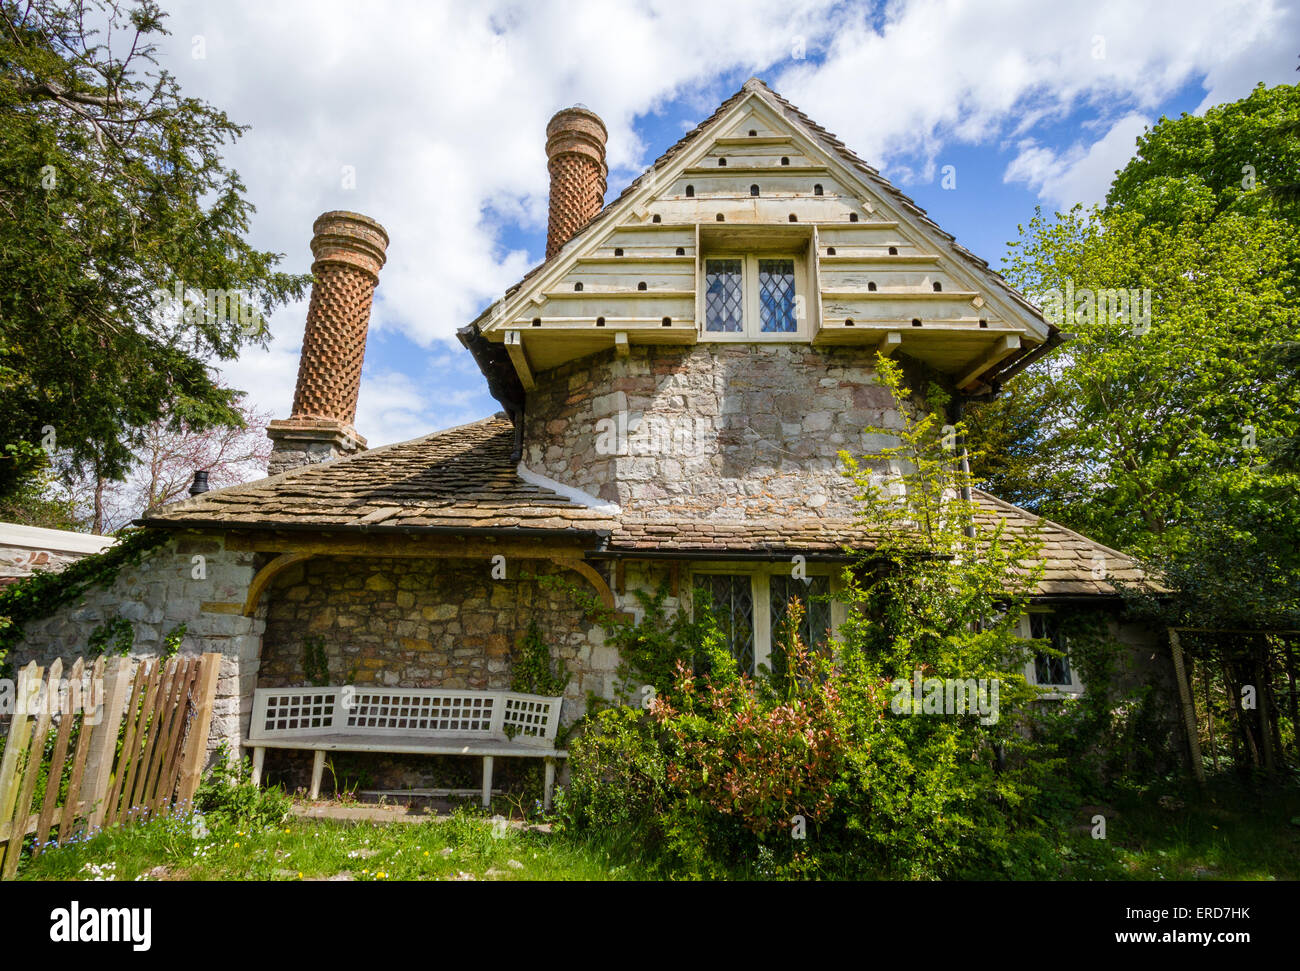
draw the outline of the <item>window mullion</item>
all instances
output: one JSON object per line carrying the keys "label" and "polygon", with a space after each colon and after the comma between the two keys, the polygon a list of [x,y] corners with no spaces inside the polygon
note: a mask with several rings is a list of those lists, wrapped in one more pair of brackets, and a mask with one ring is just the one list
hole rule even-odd
{"label": "window mullion", "polygon": [[752,585],[754,609],[754,633],[755,671],[761,665],[767,665],[770,669],[771,638],[770,585],[768,575],[760,572],[752,575]]}
{"label": "window mullion", "polygon": [[757,295],[758,284],[757,257],[750,253],[745,259],[745,275],[744,279],[746,298],[745,333],[747,337],[754,338],[759,332],[759,324],[758,320],[759,306]]}

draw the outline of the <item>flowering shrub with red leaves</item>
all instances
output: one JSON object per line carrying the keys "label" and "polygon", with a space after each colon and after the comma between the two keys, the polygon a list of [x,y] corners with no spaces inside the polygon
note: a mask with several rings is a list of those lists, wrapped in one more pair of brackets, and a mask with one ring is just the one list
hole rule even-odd
{"label": "flowering shrub with red leaves", "polygon": [[772,706],[763,704],[752,680],[744,677],[719,686],[709,681],[700,687],[690,671],[681,665],[672,698],[658,698],[650,711],[680,756],[667,766],[667,779],[671,787],[690,793],[717,812],[734,818],[758,837],[791,831],[795,815],[811,824],[823,818],[834,805],[834,784],[841,767],[846,733],[838,712],[839,699],[833,684],[817,678],[806,652],[799,652],[794,661],[807,677],[807,687],[799,689],[797,697]]}

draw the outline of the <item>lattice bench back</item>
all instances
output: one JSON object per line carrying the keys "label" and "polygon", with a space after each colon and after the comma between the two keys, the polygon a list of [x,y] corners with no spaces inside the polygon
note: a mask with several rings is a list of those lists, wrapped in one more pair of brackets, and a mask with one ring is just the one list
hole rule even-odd
{"label": "lattice bench back", "polygon": [[561,699],[508,691],[483,691],[456,689],[379,688],[350,686],[256,689],[250,739],[309,737],[345,735],[463,737],[553,743],[558,729]]}

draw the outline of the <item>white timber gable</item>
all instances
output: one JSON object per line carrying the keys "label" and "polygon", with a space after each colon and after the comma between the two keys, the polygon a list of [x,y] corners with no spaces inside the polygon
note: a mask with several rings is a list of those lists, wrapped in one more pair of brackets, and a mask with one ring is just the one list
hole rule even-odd
{"label": "white timber gable", "polygon": [[505,344],[525,389],[532,390],[536,373],[612,347],[624,355],[631,344],[694,344],[707,341],[779,342],[873,347],[888,355],[901,352],[951,376],[958,388],[979,389],[981,376],[1049,339],[1049,329],[1038,310],[928,219],[915,204],[757,80],[752,80],[699,130],[669,151],[555,255],[476,321],[487,340]]}

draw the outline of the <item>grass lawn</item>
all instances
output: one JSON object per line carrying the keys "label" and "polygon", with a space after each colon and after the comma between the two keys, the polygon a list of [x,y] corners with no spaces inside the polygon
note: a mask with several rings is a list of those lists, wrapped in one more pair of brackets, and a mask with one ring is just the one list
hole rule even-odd
{"label": "grass lawn", "polygon": [[[180,817],[100,833],[88,840],[52,850],[22,863],[20,880],[313,880],[617,880],[649,877],[636,861],[613,858],[604,850],[573,838],[532,829],[498,828],[472,810],[460,810],[450,816],[417,823],[352,822],[291,817],[278,825],[213,824],[211,832],[196,834],[190,819]],[[1053,863],[1017,872],[1020,877],[1057,880],[1300,880],[1300,792],[1290,789],[1256,793],[1224,782],[1202,791],[1164,797],[1154,791],[1078,810],[1076,827],[1062,831]],[[1107,816],[1106,839],[1092,839],[1089,822],[1095,812]]]}
{"label": "grass lawn", "polygon": [[494,828],[488,820],[463,813],[419,823],[375,823],[291,818],[276,826],[221,826],[197,837],[189,820],[180,817],[103,832],[84,842],[54,849],[21,865],[19,880],[320,880],[611,880],[636,876],[604,859],[599,852],[542,832]]}
{"label": "grass lawn", "polygon": [[[1106,840],[1094,840],[1088,832],[1075,831],[1061,846],[1061,872],[1052,879],[1157,880],[1300,880],[1300,793],[1293,785],[1283,789],[1251,790],[1225,779],[1209,784],[1204,791],[1191,790],[1164,797],[1163,805],[1158,791],[1124,797],[1094,809],[1107,817]],[[1080,824],[1087,824],[1092,813],[1079,813]]]}

